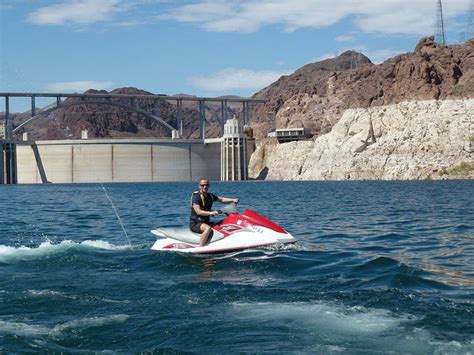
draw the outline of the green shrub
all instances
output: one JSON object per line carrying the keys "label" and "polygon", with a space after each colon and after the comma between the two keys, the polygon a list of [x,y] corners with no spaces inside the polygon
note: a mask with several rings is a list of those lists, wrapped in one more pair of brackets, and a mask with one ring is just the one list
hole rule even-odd
{"label": "green shrub", "polygon": [[449,173],[447,169],[446,168],[442,168],[439,172],[439,175],[442,176],[449,175]]}
{"label": "green shrub", "polygon": [[474,143],[474,135],[472,135],[469,137],[469,141],[472,143]]}
{"label": "green shrub", "polygon": [[470,175],[470,173],[474,171],[474,164],[472,164],[468,162],[462,162],[457,166],[455,166],[450,169],[449,168],[449,173],[456,175],[460,175],[465,176]]}

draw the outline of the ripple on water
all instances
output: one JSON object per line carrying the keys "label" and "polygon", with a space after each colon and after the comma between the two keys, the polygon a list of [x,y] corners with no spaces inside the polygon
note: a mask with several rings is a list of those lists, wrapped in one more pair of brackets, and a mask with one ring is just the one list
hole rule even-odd
{"label": "ripple on water", "polygon": [[300,241],[293,246],[261,249],[213,256],[194,256],[150,251],[155,238],[148,232],[156,226],[187,227],[189,192],[195,190],[195,184],[115,184],[106,186],[131,241],[129,246],[114,212],[100,185],[0,186],[0,198],[9,204],[0,203],[0,332],[2,351],[14,353],[31,352],[183,352],[214,353],[224,350],[228,352],[343,353],[472,353],[474,328],[473,209],[474,182],[357,182],[215,183],[212,189],[221,196],[240,196],[241,203],[278,222]]}

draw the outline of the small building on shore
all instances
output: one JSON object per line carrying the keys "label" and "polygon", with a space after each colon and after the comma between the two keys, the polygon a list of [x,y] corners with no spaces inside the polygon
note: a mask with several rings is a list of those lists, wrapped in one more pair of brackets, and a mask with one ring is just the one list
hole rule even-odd
{"label": "small building on shore", "polygon": [[312,137],[310,130],[306,128],[286,128],[284,129],[275,129],[275,131],[268,133],[268,137],[277,138],[279,143],[291,142],[292,141],[308,139]]}

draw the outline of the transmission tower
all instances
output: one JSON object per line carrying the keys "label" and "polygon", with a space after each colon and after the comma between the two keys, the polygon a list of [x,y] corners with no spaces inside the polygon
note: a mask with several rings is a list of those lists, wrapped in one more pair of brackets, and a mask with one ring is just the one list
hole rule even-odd
{"label": "transmission tower", "polygon": [[446,45],[446,41],[444,25],[442,6],[442,2],[441,0],[437,0],[437,10],[436,15],[435,34],[436,32],[435,38],[436,42],[441,44]]}

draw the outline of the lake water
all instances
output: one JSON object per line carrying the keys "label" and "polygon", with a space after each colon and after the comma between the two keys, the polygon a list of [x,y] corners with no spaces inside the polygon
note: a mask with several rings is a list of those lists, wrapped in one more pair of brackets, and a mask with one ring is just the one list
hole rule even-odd
{"label": "lake water", "polygon": [[[187,352],[210,353],[235,352],[394,353],[473,353],[474,347],[474,181],[428,181],[424,182],[266,182],[212,183],[210,190],[218,195],[240,198],[239,210],[247,206],[280,224],[299,240],[291,247],[262,249],[224,255],[196,256],[150,251],[155,239],[149,231],[158,226],[187,226],[189,197],[197,185],[182,183],[90,185],[0,186],[0,352]],[[120,216],[127,235],[123,231],[115,212]]]}

